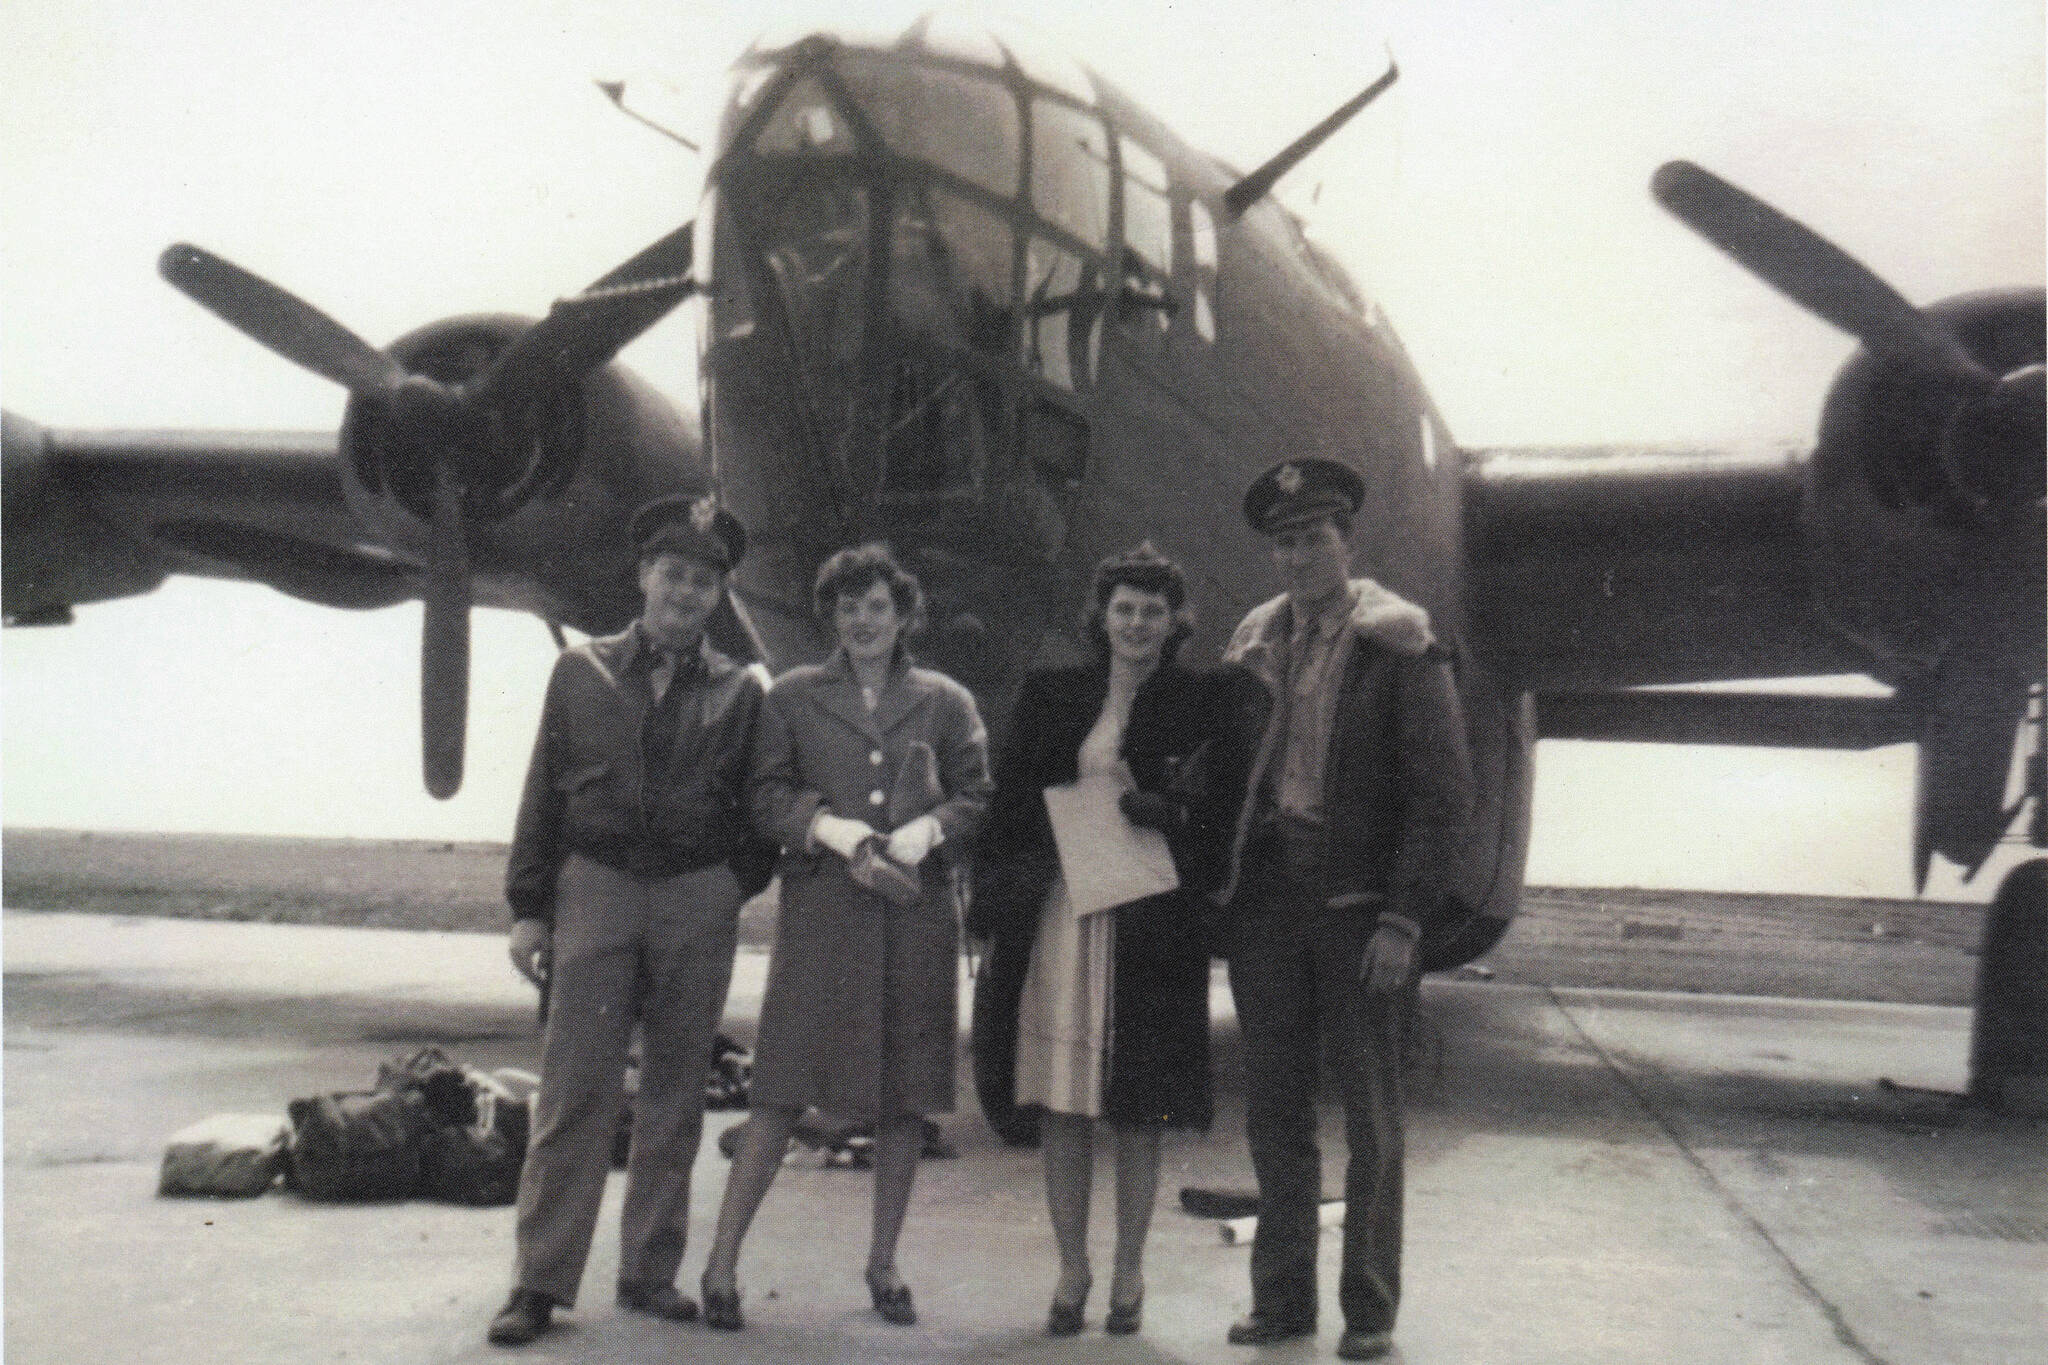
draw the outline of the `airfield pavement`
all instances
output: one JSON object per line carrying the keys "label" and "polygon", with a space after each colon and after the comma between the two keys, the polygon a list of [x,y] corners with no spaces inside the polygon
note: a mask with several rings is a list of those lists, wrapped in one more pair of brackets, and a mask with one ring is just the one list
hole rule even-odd
{"label": "airfield pavement", "polygon": [[[533,997],[510,973],[499,936],[10,911],[0,924],[5,970],[5,1354],[16,1365],[34,1362],[935,1361],[1297,1362],[1329,1358],[1337,1332],[1334,1232],[1323,1239],[1325,1309],[1318,1339],[1256,1352],[1224,1344],[1223,1328],[1247,1306],[1246,1251],[1176,1206],[1181,1186],[1249,1187],[1242,1137],[1243,1058],[1220,975],[1215,1000],[1219,1119],[1211,1134],[1168,1137],[1142,1336],[1110,1339],[1100,1332],[1111,1236],[1107,1169],[1098,1177],[1094,1242],[1099,1280],[1085,1335],[1061,1341],[1041,1335],[1054,1269],[1036,1153],[1001,1146],[975,1116],[962,1062],[962,1110],[945,1124],[960,1156],[922,1168],[902,1262],[923,1318],[910,1330],[885,1325],[867,1309],[862,1285],[868,1178],[795,1156],[766,1204],[741,1266],[749,1329],[732,1335],[625,1314],[613,1307],[617,1188],[612,1189],[579,1306],[556,1332],[518,1353],[490,1349],[482,1331],[508,1286],[512,1213],[425,1203],[325,1206],[279,1192],[245,1201],[161,1200],[153,1192],[164,1138],[216,1111],[280,1111],[289,1097],[366,1086],[380,1060],[431,1042],[483,1066],[534,1064]],[[1394,1360],[1416,1363],[1615,1362],[2015,1365],[2048,1360],[2048,1126],[1964,1112],[1933,1093],[1963,1084],[1969,1015],[1950,1006],[1680,994],[1449,978],[1426,983],[1424,1058],[1411,1077],[1406,1294]],[[687,1289],[699,1269],[727,1167],[711,1139],[738,1115],[713,1115],[696,1172]],[[749,1037],[766,959],[750,949],[740,959],[727,1023]],[[1334,1181],[1340,1128],[1326,1113],[1323,1150]]]}

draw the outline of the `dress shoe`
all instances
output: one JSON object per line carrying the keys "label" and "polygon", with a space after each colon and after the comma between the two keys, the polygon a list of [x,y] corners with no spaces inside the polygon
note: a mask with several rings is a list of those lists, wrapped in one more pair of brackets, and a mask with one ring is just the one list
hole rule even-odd
{"label": "dress shoe", "polygon": [[1111,1303],[1104,1324],[1105,1333],[1112,1335],[1134,1335],[1141,1329],[1143,1294],[1128,1304]]}
{"label": "dress shoe", "polygon": [[551,1314],[556,1302],[546,1294],[522,1288],[513,1290],[505,1305],[493,1319],[488,1329],[487,1338],[491,1344],[501,1346],[523,1345],[532,1342],[552,1325]]}
{"label": "dress shoe", "polygon": [[705,1324],[711,1328],[729,1331],[741,1331],[745,1325],[740,1306],[741,1295],[736,1286],[732,1291],[713,1290],[707,1274],[700,1282]]}
{"label": "dress shoe", "polygon": [[1263,1346],[1314,1334],[1315,1329],[1314,1319],[1310,1318],[1268,1315],[1256,1311],[1228,1328],[1227,1341],[1234,1345]]}
{"label": "dress shoe", "polygon": [[621,1280],[617,1286],[617,1301],[620,1306],[670,1321],[689,1322],[697,1318],[699,1310],[696,1302],[678,1291],[673,1284],[660,1282],[646,1283]]}
{"label": "dress shoe", "polygon": [[1064,1337],[1078,1335],[1084,1328],[1084,1310],[1092,1285],[1092,1278],[1085,1270],[1074,1276],[1063,1270],[1053,1296],[1047,1319],[1047,1336]]}
{"label": "dress shoe", "polygon": [[871,1269],[865,1276],[874,1310],[888,1322],[898,1325],[913,1325],[918,1321],[909,1287],[899,1281],[892,1286],[879,1279]]}
{"label": "dress shoe", "polygon": [[1378,1359],[1388,1354],[1392,1346],[1392,1331],[1367,1331],[1359,1329],[1347,1329],[1341,1335],[1336,1348],[1336,1354],[1339,1359],[1350,1361],[1361,1361]]}

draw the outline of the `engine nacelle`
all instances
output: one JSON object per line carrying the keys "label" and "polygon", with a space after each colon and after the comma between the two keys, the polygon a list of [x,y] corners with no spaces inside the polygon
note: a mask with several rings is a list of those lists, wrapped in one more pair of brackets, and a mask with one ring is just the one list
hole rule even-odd
{"label": "engine nacelle", "polygon": [[1993,395],[1971,395],[1951,379],[1911,372],[1861,351],[1839,373],[1825,405],[1806,498],[1813,571],[1823,610],[1881,660],[1897,660],[1902,678],[1957,651],[2003,658],[2030,677],[2039,676],[2044,607],[2043,449],[2040,378],[2044,352],[2044,293],[2030,288],[1952,297],[1925,310],[2001,382]]}
{"label": "engine nacelle", "polygon": [[[695,424],[642,379],[617,364],[606,364],[569,385],[505,406],[476,428],[420,421],[416,411],[400,422],[389,403],[351,398],[339,433],[344,491],[353,512],[398,554],[422,563],[427,560],[436,458],[448,458],[461,476],[475,603],[529,611],[588,632],[612,631],[630,619],[640,603],[625,528],[633,510],[654,495],[710,487],[710,471]],[[494,314],[457,317],[429,324],[393,342],[388,351],[407,371],[451,386],[473,381],[532,323],[531,318]]]}

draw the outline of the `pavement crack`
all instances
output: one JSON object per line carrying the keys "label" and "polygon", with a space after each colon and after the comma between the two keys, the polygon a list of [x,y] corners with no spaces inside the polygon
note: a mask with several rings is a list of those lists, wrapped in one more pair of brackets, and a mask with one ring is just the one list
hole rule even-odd
{"label": "pavement crack", "polygon": [[1818,1287],[1747,1204],[1712,1171],[1661,1107],[1654,1103],[1636,1079],[1581,1024],[1554,987],[1546,984],[1542,988],[1547,998],[1587,1049],[1593,1053],[1719,1199],[1776,1257],[1799,1290],[1815,1306],[1829,1324],[1837,1340],[1867,1365],[1892,1365],[1861,1340],[1838,1307]]}

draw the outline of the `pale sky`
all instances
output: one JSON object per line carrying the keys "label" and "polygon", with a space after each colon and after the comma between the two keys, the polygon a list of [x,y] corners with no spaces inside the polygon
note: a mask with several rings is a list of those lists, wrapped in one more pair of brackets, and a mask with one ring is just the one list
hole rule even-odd
{"label": "pale sky", "polygon": [[[1653,206],[1646,181],[1663,159],[1694,158],[1819,229],[1915,299],[2043,279],[2042,8],[2031,0],[1642,6],[1610,0],[1409,4],[1055,1],[1030,7],[1037,27],[1196,142],[1245,167],[1260,161],[1379,73],[1390,42],[1404,74],[1392,92],[1285,182],[1283,194],[1385,307],[1462,442],[1810,439],[1827,383],[1850,343],[1751,280]],[[275,3],[15,0],[0,11],[0,401],[45,425],[331,427],[342,393],[255,346],[157,280],[155,255],[172,240],[196,241],[301,294],[377,344],[452,312],[543,310],[692,213],[703,164],[610,109],[591,78],[660,76],[680,117],[708,123],[729,62],[761,28],[852,7],[786,3]],[[478,612],[468,782],[454,802],[434,803],[419,786],[417,606],[360,615],[309,607],[255,587],[176,580],[153,595],[81,609],[75,626],[0,635],[0,799],[8,825],[492,839],[507,835],[553,645],[534,619]],[[1541,747],[1532,882],[1908,895],[1912,750],[1856,755],[1547,743]],[[694,403],[694,306],[628,350],[627,362],[681,402]],[[1960,895],[1988,896],[1997,867]]]}

